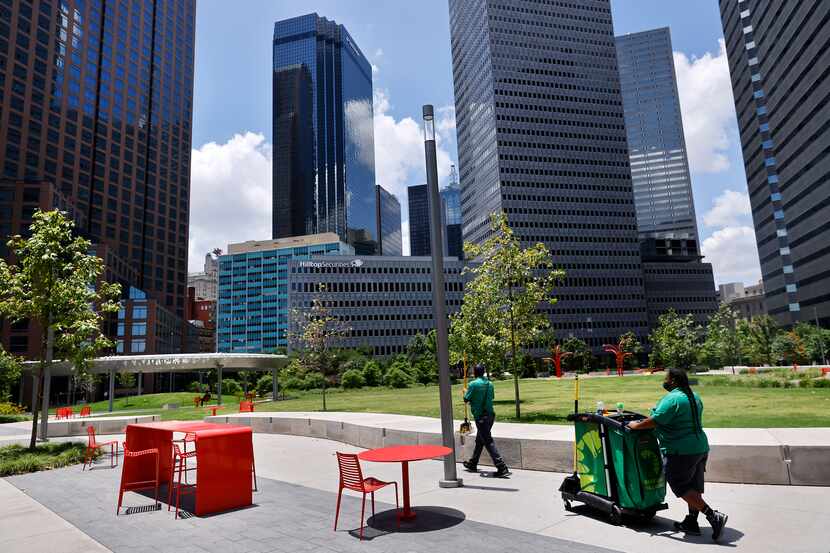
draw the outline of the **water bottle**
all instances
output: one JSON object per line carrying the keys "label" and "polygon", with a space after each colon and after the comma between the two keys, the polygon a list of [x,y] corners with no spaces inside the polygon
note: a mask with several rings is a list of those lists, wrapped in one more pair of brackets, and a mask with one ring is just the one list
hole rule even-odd
{"label": "water bottle", "polygon": [[597,404],[596,413],[600,415],[602,415],[603,414],[605,410],[604,403],[603,401],[598,401]]}
{"label": "water bottle", "polygon": [[622,415],[624,410],[624,406],[623,402],[617,402],[616,406],[617,410],[617,414],[621,416]]}

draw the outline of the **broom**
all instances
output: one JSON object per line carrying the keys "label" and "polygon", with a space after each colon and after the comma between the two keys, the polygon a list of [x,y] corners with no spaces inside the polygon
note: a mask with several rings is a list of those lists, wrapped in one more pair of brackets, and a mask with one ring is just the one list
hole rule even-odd
{"label": "broom", "polygon": [[[460,425],[459,432],[461,434],[469,434],[471,431],[471,424],[468,419],[468,408],[466,400],[464,406],[465,413],[464,420]],[[467,357],[465,352],[463,359],[463,368],[464,372],[463,379],[463,385],[466,393],[468,379],[467,372]]]}
{"label": "broom", "polygon": [[[575,435],[573,450],[573,474],[565,478],[559,489],[559,491],[575,494],[580,491],[581,486],[578,471],[578,459],[576,437]],[[575,423],[579,410],[578,406],[579,398],[579,385],[578,374],[575,374],[575,380],[574,403],[574,412],[573,419]],[[566,501],[566,507],[568,504]]]}

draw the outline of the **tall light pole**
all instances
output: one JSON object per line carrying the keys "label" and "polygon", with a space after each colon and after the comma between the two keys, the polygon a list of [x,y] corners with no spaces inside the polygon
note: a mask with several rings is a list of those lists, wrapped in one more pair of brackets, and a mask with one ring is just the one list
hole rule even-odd
{"label": "tall light pole", "polygon": [[431,227],[432,275],[432,298],[436,332],[437,359],[439,367],[439,394],[443,445],[451,449],[452,453],[444,458],[444,479],[439,481],[439,486],[447,488],[462,486],[462,480],[457,477],[450,377],[449,370],[448,335],[444,282],[443,259],[443,240],[441,224],[441,203],[439,194],[433,105],[423,105],[423,114],[427,185],[429,190]]}

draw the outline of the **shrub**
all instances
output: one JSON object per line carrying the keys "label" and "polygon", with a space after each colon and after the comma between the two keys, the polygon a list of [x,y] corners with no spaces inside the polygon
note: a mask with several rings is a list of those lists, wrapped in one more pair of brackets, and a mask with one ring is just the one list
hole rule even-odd
{"label": "shrub", "polygon": [[356,369],[352,368],[343,373],[341,380],[341,384],[344,389],[357,389],[363,387],[366,383],[362,372]]}
{"label": "shrub", "polygon": [[368,360],[363,367],[363,377],[366,385],[371,387],[380,386],[382,382],[383,374],[379,364],[373,360]]}
{"label": "shrub", "polygon": [[260,377],[257,381],[255,387],[256,391],[258,395],[264,397],[268,395],[272,392],[272,385],[273,379],[271,374],[267,374]]}
{"label": "shrub", "polygon": [[[86,447],[84,443],[78,442],[58,442],[48,444],[38,445],[33,453],[20,445],[14,445],[0,448],[0,477],[62,467],[83,462]],[[95,451],[96,459],[101,451]]]}
{"label": "shrub", "polygon": [[222,379],[222,394],[234,395],[242,393],[242,388],[240,384],[236,380],[232,379]]}
{"label": "shrub", "polygon": [[22,407],[12,403],[8,402],[0,402],[0,415],[19,415],[25,413]]}
{"label": "shrub", "polygon": [[[199,393],[203,393],[203,392],[202,388],[206,388],[207,387],[203,384],[200,388],[200,385],[198,381],[193,381],[188,384],[187,389],[188,392]],[[223,381],[223,386],[224,384],[227,381]]]}
{"label": "shrub", "polygon": [[384,379],[384,384],[392,388],[406,388],[410,386],[413,381],[410,375],[400,368],[398,364],[394,364],[387,372]]}
{"label": "shrub", "polygon": [[291,375],[287,375],[281,376],[278,379],[281,389],[294,390],[304,390],[303,383],[304,383],[303,379],[297,376]]}
{"label": "shrub", "polygon": [[320,372],[313,371],[306,374],[302,382],[302,390],[322,389],[326,384],[325,378]]}

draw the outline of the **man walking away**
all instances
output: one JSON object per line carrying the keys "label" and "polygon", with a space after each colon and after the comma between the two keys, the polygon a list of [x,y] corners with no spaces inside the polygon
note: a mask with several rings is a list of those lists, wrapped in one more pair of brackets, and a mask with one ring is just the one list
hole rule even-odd
{"label": "man walking away", "polygon": [[481,476],[506,477],[511,474],[507,466],[496,448],[491,432],[495,417],[493,405],[494,389],[493,383],[485,377],[485,370],[483,364],[477,364],[474,369],[475,380],[470,383],[464,394],[464,401],[469,404],[475,421],[477,432],[474,452],[472,457],[463,463],[464,467],[471,472],[477,472],[477,465],[483,449],[486,448],[497,470],[493,474],[483,473]]}

